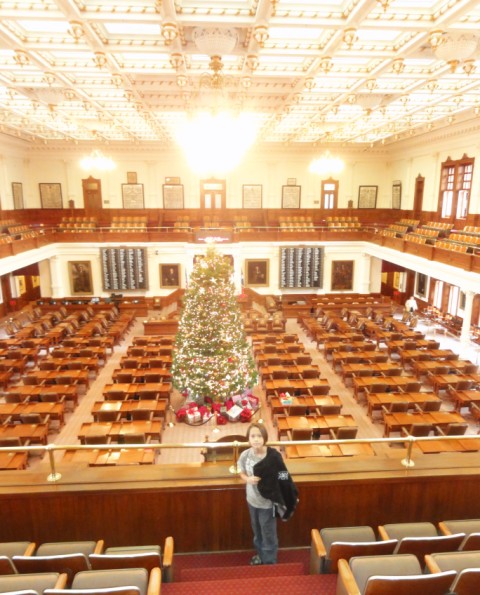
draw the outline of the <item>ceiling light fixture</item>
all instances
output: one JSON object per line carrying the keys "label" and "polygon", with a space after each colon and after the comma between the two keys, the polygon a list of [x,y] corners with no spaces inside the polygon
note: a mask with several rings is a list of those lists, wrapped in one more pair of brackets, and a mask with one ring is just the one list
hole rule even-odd
{"label": "ceiling light fixture", "polygon": [[343,171],[344,167],[344,162],[340,158],[332,156],[330,152],[326,151],[323,155],[315,159],[310,163],[309,170],[312,173],[323,176],[328,176],[337,175]]}
{"label": "ceiling light fixture", "polygon": [[332,60],[330,56],[326,56],[321,58],[319,65],[320,69],[326,74],[331,70],[333,63],[332,65]]}
{"label": "ceiling light fixture", "polygon": [[452,72],[454,73],[459,63],[472,58],[478,47],[478,36],[468,33],[444,33],[439,40],[437,45],[433,48],[436,56],[449,64]]}
{"label": "ceiling light fixture", "polygon": [[170,22],[166,22],[162,24],[161,33],[166,45],[170,45],[178,36],[178,29],[176,23]]}
{"label": "ceiling light fixture", "polygon": [[356,29],[354,28],[347,28],[343,33],[343,42],[347,45],[348,49],[351,49],[353,45],[356,41],[358,37],[357,36]]}
{"label": "ceiling light fixture", "polygon": [[390,0],[377,0],[378,4],[380,4],[384,11],[386,11],[389,6],[390,2]]}
{"label": "ceiling light fixture", "polygon": [[109,171],[113,170],[117,166],[114,162],[110,157],[106,157],[99,149],[94,149],[90,154],[82,159],[80,163],[82,169],[87,170],[92,170]]}
{"label": "ceiling light fixture", "polygon": [[264,24],[260,24],[256,26],[255,27],[253,33],[254,38],[261,47],[264,47],[265,42],[268,40],[269,36],[268,27]]}

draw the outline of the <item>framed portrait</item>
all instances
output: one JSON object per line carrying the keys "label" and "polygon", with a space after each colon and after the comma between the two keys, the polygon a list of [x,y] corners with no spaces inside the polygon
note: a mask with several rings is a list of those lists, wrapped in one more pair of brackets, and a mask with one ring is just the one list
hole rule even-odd
{"label": "framed portrait", "polygon": [[245,261],[245,285],[248,287],[267,287],[269,284],[269,259],[249,260],[251,259]]}
{"label": "framed portrait", "polygon": [[160,288],[180,288],[180,264],[160,264]]}
{"label": "framed portrait", "polygon": [[343,260],[339,261],[332,261],[332,267],[331,290],[334,291],[353,290],[354,261],[348,260]]}
{"label": "framed portrait", "polygon": [[184,209],[184,188],[183,184],[167,184],[167,183],[163,185],[163,197],[164,209]]}
{"label": "framed portrait", "polygon": [[129,171],[131,172],[127,172],[127,183],[130,184],[137,184],[137,172],[133,172]]}
{"label": "framed portrait", "polygon": [[41,201],[42,208],[62,208],[62,198],[61,183],[39,183],[39,189]]}
{"label": "framed portrait", "polygon": [[243,208],[262,208],[262,198],[263,186],[259,184],[246,184],[242,186],[242,194]]}
{"label": "framed portrait", "polygon": [[282,208],[300,208],[301,190],[301,186],[297,185],[282,185]]}
{"label": "framed portrait", "polygon": [[12,182],[12,190],[13,202],[13,206],[15,210],[24,209],[23,196],[23,188],[22,183],[16,182]]}
{"label": "framed portrait", "polygon": [[399,181],[394,181],[392,185],[392,209],[400,209],[401,207],[401,193],[402,189],[401,182]]}
{"label": "framed portrait", "polygon": [[144,209],[144,195],[143,184],[122,184],[122,192],[123,208],[128,209]]}
{"label": "framed portrait", "polygon": [[359,186],[358,204],[358,208],[375,208],[377,199],[378,186]]}
{"label": "framed portrait", "polygon": [[71,291],[71,295],[84,295],[93,294],[93,285],[91,267],[91,261],[69,261],[68,264]]}

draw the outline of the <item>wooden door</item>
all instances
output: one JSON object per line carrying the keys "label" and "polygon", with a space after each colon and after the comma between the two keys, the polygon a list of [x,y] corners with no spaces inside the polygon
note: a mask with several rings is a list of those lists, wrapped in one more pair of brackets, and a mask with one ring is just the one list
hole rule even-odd
{"label": "wooden door", "polygon": [[414,204],[413,207],[414,215],[416,218],[420,216],[422,212],[423,206],[423,199],[425,178],[419,175],[416,179],[415,182]]}
{"label": "wooden door", "polygon": [[209,180],[200,180],[200,205],[202,209],[211,210],[220,210],[226,208],[226,181],[224,180],[209,179]]}
{"label": "wooden door", "polygon": [[99,215],[102,209],[101,179],[96,179],[91,176],[87,179],[83,179],[82,183],[85,212],[91,215]]}

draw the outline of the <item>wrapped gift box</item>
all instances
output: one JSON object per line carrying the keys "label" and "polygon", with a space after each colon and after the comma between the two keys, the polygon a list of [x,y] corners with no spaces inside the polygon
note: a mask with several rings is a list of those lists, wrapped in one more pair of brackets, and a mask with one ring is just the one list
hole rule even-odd
{"label": "wrapped gift box", "polygon": [[200,411],[197,410],[193,411],[187,411],[187,419],[188,423],[196,423],[201,421],[201,416]]}
{"label": "wrapped gift box", "polygon": [[243,409],[239,406],[238,405],[234,405],[229,409],[227,413],[229,420],[233,422],[238,420],[239,419]]}

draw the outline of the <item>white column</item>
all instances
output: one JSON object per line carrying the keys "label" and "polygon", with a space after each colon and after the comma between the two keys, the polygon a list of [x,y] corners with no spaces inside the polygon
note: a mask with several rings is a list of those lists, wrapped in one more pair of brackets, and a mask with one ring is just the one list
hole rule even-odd
{"label": "white column", "polygon": [[470,332],[472,312],[473,305],[473,301],[475,293],[470,290],[465,291],[466,298],[465,303],[464,316],[461,331],[460,340],[463,344],[470,340]]}
{"label": "white column", "polygon": [[[71,295],[71,290],[64,287],[61,282],[62,278],[61,264],[60,259],[56,256],[49,259],[50,270],[51,286],[51,297],[62,297],[66,295]],[[67,278],[66,283],[67,287],[69,282]]]}

